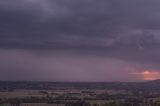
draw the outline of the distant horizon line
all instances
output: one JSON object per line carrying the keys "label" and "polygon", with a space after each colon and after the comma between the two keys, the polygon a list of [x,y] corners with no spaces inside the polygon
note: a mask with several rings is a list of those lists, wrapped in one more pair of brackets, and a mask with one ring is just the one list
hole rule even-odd
{"label": "distant horizon line", "polygon": [[43,81],[37,80],[38,81],[34,80],[0,80],[0,82],[45,82],[58,83],[136,83],[147,82],[160,80],[160,79],[155,79],[157,80],[150,80],[136,81],[46,81],[48,80],[44,81],[46,80]]}

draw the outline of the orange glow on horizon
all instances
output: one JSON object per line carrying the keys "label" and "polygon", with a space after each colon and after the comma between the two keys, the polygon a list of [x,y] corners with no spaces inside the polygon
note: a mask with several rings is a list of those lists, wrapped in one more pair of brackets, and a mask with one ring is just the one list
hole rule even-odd
{"label": "orange glow on horizon", "polygon": [[132,74],[136,75],[136,77],[138,77],[143,80],[153,80],[160,79],[160,72],[151,70],[146,70],[143,72],[137,72]]}
{"label": "orange glow on horizon", "polygon": [[159,72],[149,71],[148,70],[143,72],[142,73],[143,79],[146,80],[155,80],[160,78],[160,73]]}

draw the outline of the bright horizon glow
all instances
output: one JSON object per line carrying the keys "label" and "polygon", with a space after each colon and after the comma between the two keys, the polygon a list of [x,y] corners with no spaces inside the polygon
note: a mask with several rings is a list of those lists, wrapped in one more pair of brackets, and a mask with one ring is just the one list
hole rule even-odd
{"label": "bright horizon glow", "polygon": [[137,77],[143,80],[146,80],[147,81],[160,79],[160,72],[159,72],[155,70],[146,70],[142,72],[136,72],[131,74],[133,74]]}
{"label": "bright horizon glow", "polygon": [[146,80],[155,80],[160,78],[160,73],[159,72],[146,70],[147,71],[142,72],[143,79]]}

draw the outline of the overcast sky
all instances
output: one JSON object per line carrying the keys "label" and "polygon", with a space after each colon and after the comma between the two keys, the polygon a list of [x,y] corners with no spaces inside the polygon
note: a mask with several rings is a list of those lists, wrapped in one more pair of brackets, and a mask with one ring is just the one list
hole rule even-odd
{"label": "overcast sky", "polygon": [[23,81],[29,80],[30,81],[104,81],[139,81],[156,79],[160,79],[160,4],[160,0],[0,0],[0,80]]}

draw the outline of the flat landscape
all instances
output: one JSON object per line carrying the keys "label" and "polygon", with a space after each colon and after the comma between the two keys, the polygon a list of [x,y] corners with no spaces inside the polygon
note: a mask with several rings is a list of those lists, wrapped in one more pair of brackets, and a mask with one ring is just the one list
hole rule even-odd
{"label": "flat landscape", "polygon": [[[153,80],[155,81],[141,82],[76,82],[23,82],[0,82],[0,104],[3,106],[158,106],[160,102],[160,80]],[[39,86],[39,88],[36,87]]]}

